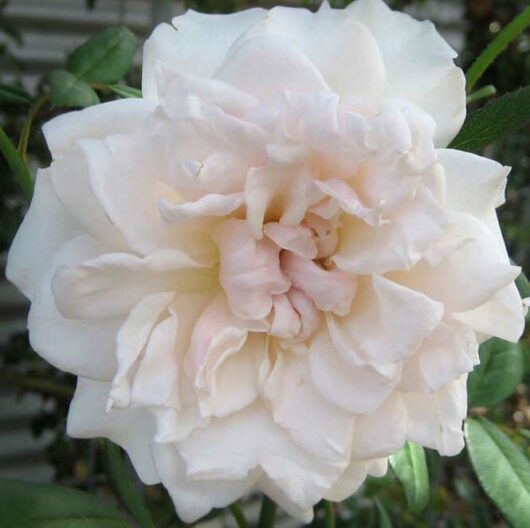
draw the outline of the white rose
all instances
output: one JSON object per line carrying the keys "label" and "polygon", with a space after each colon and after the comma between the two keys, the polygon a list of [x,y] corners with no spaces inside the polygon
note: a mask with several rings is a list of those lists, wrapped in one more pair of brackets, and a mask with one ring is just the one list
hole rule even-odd
{"label": "white rose", "polygon": [[477,342],[491,335],[517,341],[524,327],[523,306],[513,281],[520,271],[509,263],[494,209],[502,204],[508,169],[491,160],[444,148],[458,131],[465,117],[464,76],[453,62],[455,54],[430,24],[390,10],[381,0],[358,0],[345,10],[332,10],[325,3],[316,15],[301,9],[254,9],[227,16],[203,15],[192,11],[156,28],[144,47],[143,99],[117,101],[56,117],[43,128],[54,162],[38,173],[34,200],[9,253],[8,276],[31,300],[29,328],[32,347],[49,362],[80,377],[68,418],[68,432],[75,437],[106,436],[125,448],[144,483],[161,482],[168,488],[181,518],[189,522],[232,502],[251,489],[260,489],[292,514],[308,522],[319,499],[341,500],[352,494],[368,475],[384,474],[388,457],[409,440],[454,456],[463,446],[461,423],[466,413],[466,376],[477,362]]}

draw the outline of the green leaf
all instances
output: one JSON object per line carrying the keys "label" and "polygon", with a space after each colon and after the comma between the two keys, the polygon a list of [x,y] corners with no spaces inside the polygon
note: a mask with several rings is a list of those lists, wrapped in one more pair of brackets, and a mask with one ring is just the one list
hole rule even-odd
{"label": "green leaf", "polygon": [[466,89],[469,93],[477,81],[500,54],[516,37],[530,25],[530,5],[500,32],[496,37],[479,56],[471,66],[466,75]]}
{"label": "green leaf", "polygon": [[495,503],[511,524],[516,528],[528,528],[528,523],[530,519],[530,463],[520,449],[501,431],[494,424],[483,418],[477,419],[468,419],[464,426],[464,430],[468,452],[474,469],[482,486],[487,494]]}
{"label": "green leaf", "polygon": [[30,95],[27,91],[20,87],[13,85],[0,84],[0,103],[16,103],[29,104],[32,99]]}
{"label": "green leaf", "polygon": [[113,506],[102,502],[95,496],[85,492],[60,486],[36,484],[0,479],[0,528],[126,528],[130,526],[120,515],[117,509]]}
{"label": "green leaf", "polygon": [[114,83],[121,79],[129,70],[138,47],[138,39],[128,28],[121,26],[109,28],[97,33],[87,42],[76,49],[70,57],[68,65],[68,69],[78,78],[87,82],[104,83]]}
{"label": "green leaf", "polygon": [[114,92],[122,97],[127,98],[141,98],[142,94],[141,90],[129,86],[114,84],[107,87]]}
{"label": "green leaf", "polygon": [[146,507],[140,494],[131,481],[124,462],[124,458],[120,449],[118,446],[109,441],[105,441],[103,449],[103,459],[105,471],[108,479],[108,483],[126,509],[142,528],[156,528],[150,514]]}
{"label": "green leaf", "polygon": [[411,511],[416,512],[423,510],[427,505],[429,501],[429,479],[425,454],[422,447],[412,442],[407,442],[403,448],[397,453],[390,457],[390,464],[396,476],[404,488],[407,499],[408,506]]}
{"label": "green leaf", "polygon": [[55,107],[85,107],[100,103],[99,98],[94,90],[84,82],[79,80],[69,72],[62,70],[55,70],[47,77],[50,84],[52,102]]}
{"label": "green leaf", "polygon": [[451,143],[450,148],[472,152],[476,152],[508,133],[515,131],[530,123],[530,85],[518,90],[499,97],[485,106],[469,114],[459,133]]}
{"label": "green leaf", "polygon": [[30,202],[33,195],[34,184],[31,174],[27,165],[22,158],[1,126],[0,127],[0,151],[4,157],[13,173],[19,185]]}
{"label": "green leaf", "polygon": [[387,512],[379,499],[375,499],[374,503],[376,508],[378,528],[392,528],[391,520]]}
{"label": "green leaf", "polygon": [[492,85],[488,85],[468,95],[466,99],[466,103],[469,104],[473,102],[476,102],[485,98],[493,96],[497,93],[496,87]]}
{"label": "green leaf", "polygon": [[521,272],[515,281],[515,283],[522,298],[525,298],[530,297],[530,284],[527,277],[526,276],[523,272]]}
{"label": "green leaf", "polygon": [[468,400],[470,406],[480,406],[489,407],[495,405],[510,396],[522,379],[523,373],[523,360],[521,350],[518,345],[496,338],[492,338],[481,345],[479,351],[480,363],[468,377]]}

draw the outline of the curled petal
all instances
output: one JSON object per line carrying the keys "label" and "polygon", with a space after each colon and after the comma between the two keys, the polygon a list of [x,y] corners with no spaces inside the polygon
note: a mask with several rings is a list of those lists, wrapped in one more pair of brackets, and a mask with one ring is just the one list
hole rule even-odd
{"label": "curled petal", "polygon": [[420,191],[415,198],[403,206],[403,210],[385,224],[374,227],[368,226],[365,222],[349,217],[343,219],[343,226],[340,230],[339,238],[340,242],[336,253],[331,257],[340,269],[360,274],[383,273],[398,269],[409,269],[420,260],[426,251],[441,237],[448,222],[447,214],[428,192]]}
{"label": "curled petal", "polygon": [[320,310],[333,312],[340,315],[344,315],[349,312],[356,290],[356,280],[355,276],[337,269],[325,270],[311,260],[303,258],[289,251],[283,251],[280,257],[282,268],[290,279],[293,285],[303,291],[315,304]]}
{"label": "curled petal", "polygon": [[383,277],[375,275],[371,281],[365,279],[361,282],[358,293],[351,311],[347,316],[340,318],[329,316],[327,321],[330,335],[337,350],[355,365],[370,364],[375,367],[402,360],[416,352],[425,338],[436,328],[444,313],[444,304],[433,300],[419,292],[406,288]]}
{"label": "curled petal", "polygon": [[266,236],[276,243],[280,248],[288,250],[306,259],[314,259],[317,255],[317,247],[312,232],[309,228],[300,225],[296,226],[289,226],[274,222],[269,222],[264,226],[263,230]]}
{"label": "curled petal", "polygon": [[118,361],[118,370],[113,380],[108,402],[108,408],[114,407],[127,407],[130,403],[130,392],[129,373],[150,338],[152,330],[161,314],[173,300],[175,293],[170,291],[150,295],[142,299],[133,309],[119,330],[116,340],[116,353]]}
{"label": "curled petal", "polygon": [[[433,298],[442,301],[454,312],[464,312],[476,308],[490,299],[494,294],[514,281],[520,273],[520,268],[510,265],[507,261],[504,249],[499,247],[498,239],[480,220],[470,215],[462,213],[453,213],[454,222],[452,228],[446,231],[445,237],[463,242],[438,262],[422,260],[408,273],[400,272],[395,274],[395,280],[407,286],[421,291]],[[441,245],[446,242],[441,240]]]}
{"label": "curled petal", "polygon": [[143,357],[134,376],[131,395],[131,402],[133,406],[140,406],[147,405],[167,407],[180,407],[178,379],[180,370],[176,346],[178,324],[176,316],[172,314],[154,328],[149,340]]}
{"label": "curled petal", "polygon": [[243,193],[236,193],[231,195],[213,194],[209,194],[201,198],[195,202],[188,202],[172,204],[165,200],[160,201],[159,207],[162,217],[168,222],[176,222],[203,216],[226,216],[233,212],[243,205],[244,201]]}
{"label": "curled petal", "polygon": [[269,331],[270,335],[285,338],[293,338],[300,332],[302,325],[300,317],[296,310],[293,307],[289,298],[286,294],[283,294],[273,297],[273,307],[274,313],[271,326]]}
{"label": "curled petal", "polygon": [[272,307],[272,296],[286,292],[290,288],[290,283],[280,270],[279,248],[267,238],[257,241],[251,235],[244,221],[232,219],[221,223],[215,230],[214,237],[219,247],[220,255],[220,282],[227,296],[227,300],[234,314],[245,319],[262,319],[267,316]]}
{"label": "curled petal", "polygon": [[344,212],[362,219],[370,226],[377,226],[381,221],[381,213],[376,209],[368,208],[363,205],[359,197],[353,188],[348,183],[343,180],[337,179],[331,179],[324,181],[316,181],[315,183],[320,190],[325,194],[337,200],[340,207]]}

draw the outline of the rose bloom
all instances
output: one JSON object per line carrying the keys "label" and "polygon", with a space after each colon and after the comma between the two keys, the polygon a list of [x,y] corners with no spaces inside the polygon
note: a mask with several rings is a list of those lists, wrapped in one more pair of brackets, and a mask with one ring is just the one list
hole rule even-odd
{"label": "rose bloom", "polygon": [[142,98],[115,101],[57,117],[43,127],[53,162],[37,174],[34,199],[9,254],[7,275],[31,301],[29,329],[32,348],[53,365],[79,376],[68,418],[68,433],[74,437],[106,437],[124,447],[145,484],[164,483],[182,520],[190,522],[241,497],[251,489],[262,490],[289,513],[309,522],[314,504],[323,498],[339,502],[352,494],[368,475],[381,476],[387,471],[387,458],[410,440],[451,456],[463,449],[462,421],[466,414],[466,376],[478,362],[478,343],[493,335],[516,342],[524,326],[523,304],[513,282],[521,270],[510,265],[494,209],[503,203],[508,168],[478,156],[445,148],[461,127],[465,116],[464,75],[452,62],[456,55],[430,24],[390,10],[381,0],[358,0],[344,10],[333,10],[325,3],[317,13],[292,8],[253,9],[230,15],[204,15],[191,11],[157,27],[144,46]]}

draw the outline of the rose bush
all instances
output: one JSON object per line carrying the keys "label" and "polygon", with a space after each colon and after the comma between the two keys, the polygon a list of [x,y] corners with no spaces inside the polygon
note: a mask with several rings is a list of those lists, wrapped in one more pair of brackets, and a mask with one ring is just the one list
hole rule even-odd
{"label": "rose bush", "polygon": [[463,448],[462,421],[466,414],[466,376],[478,362],[477,344],[492,335],[516,342],[524,327],[523,305],[513,282],[521,270],[510,265],[494,209],[502,204],[508,169],[489,159],[445,148],[461,127],[465,116],[465,76],[453,63],[455,54],[430,24],[392,11],[380,0],[358,0],[343,11],[324,6],[315,14],[298,8],[251,9],[227,17],[189,12],[157,28],[144,46],[142,99],[115,101],[57,117],[43,128],[54,161],[37,175],[34,200],[10,251],[7,275],[31,301],[29,328],[32,347],[51,363],[80,377],[68,417],[68,432],[75,437],[108,437],[125,448],[143,482],[165,484],[182,519],[189,522],[232,502],[251,489],[260,489],[293,515],[309,522],[314,504],[322,498],[337,501],[352,495],[368,475],[384,475],[388,457],[410,440],[452,456]]}

